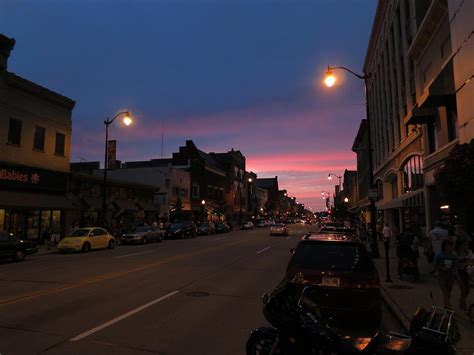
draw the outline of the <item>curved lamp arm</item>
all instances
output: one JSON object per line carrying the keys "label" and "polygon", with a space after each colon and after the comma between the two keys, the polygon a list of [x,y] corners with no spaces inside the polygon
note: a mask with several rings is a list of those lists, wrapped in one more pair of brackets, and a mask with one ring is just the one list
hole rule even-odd
{"label": "curved lamp arm", "polygon": [[126,114],[128,116],[130,116],[130,113],[128,109],[127,111],[123,111],[118,113],[111,119],[107,118],[108,119],[104,120],[104,124],[108,126],[109,125],[112,123],[113,123],[114,120],[121,115]]}
{"label": "curved lamp arm", "polygon": [[360,79],[365,80],[371,77],[371,75],[369,74],[365,74],[365,73],[362,75],[356,73],[350,69],[342,66],[328,66],[328,72],[335,70],[340,69],[344,70],[350,73]]}

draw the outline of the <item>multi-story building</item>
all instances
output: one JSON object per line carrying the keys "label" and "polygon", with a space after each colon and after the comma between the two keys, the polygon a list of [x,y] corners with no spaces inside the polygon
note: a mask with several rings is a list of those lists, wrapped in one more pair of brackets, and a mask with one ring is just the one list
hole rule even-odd
{"label": "multi-story building", "polygon": [[280,215],[280,198],[278,182],[278,177],[276,176],[273,178],[257,178],[257,186],[268,191],[268,197],[265,210],[271,216],[275,217]]}
{"label": "multi-story building", "polygon": [[474,109],[471,102],[474,92],[472,81],[474,74],[473,29],[474,3],[470,1],[442,0],[379,0],[364,67],[364,71],[371,76],[368,81],[368,94],[372,138],[375,181],[379,191],[378,209],[383,210],[385,219],[392,224],[399,225],[400,229],[410,228],[424,236],[434,220],[439,218],[441,202],[435,182],[435,173],[441,167],[455,144],[470,142],[474,135]]}
{"label": "multi-story building", "polygon": [[38,239],[46,229],[53,227],[60,228],[63,234],[68,221],[68,212],[72,210],[72,202],[67,196],[67,188],[69,167],[72,124],[71,118],[75,101],[7,71],[8,59],[16,41],[0,34],[0,143],[2,147],[0,151],[0,230],[5,230],[24,238]]}

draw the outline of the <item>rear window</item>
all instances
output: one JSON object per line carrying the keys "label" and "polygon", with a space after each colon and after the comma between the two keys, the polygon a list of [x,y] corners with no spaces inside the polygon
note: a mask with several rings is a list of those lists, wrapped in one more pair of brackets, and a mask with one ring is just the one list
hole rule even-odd
{"label": "rear window", "polygon": [[351,271],[370,272],[374,271],[374,265],[363,246],[355,243],[337,242],[301,242],[296,249],[290,263],[292,266],[297,265],[302,268],[318,270]]}

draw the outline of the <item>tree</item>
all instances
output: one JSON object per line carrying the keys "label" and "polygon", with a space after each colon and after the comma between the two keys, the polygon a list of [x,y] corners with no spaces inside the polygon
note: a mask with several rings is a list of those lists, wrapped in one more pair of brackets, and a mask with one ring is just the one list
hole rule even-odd
{"label": "tree", "polygon": [[443,167],[438,170],[435,174],[436,183],[439,190],[440,196],[443,202],[449,204],[451,210],[460,217],[462,221],[466,226],[473,223],[474,201],[474,139],[470,143],[459,145],[453,148],[445,162]]}

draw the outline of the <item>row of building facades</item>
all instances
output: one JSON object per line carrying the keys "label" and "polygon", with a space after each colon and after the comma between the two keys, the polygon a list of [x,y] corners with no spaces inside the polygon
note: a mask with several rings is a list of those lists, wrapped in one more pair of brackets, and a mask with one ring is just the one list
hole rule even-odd
{"label": "row of building facades", "polygon": [[[364,64],[364,73],[369,75],[367,93],[371,135],[374,183],[377,192],[376,203],[378,219],[399,227],[401,231],[408,229],[425,236],[436,220],[454,218],[439,192],[435,179],[435,172],[441,167],[455,145],[469,143],[474,137],[474,0],[379,0]],[[365,118],[360,124],[352,149],[357,155],[357,171],[346,171],[344,175],[344,188],[342,194],[349,199],[348,208],[367,221],[369,200],[368,122]],[[472,200],[474,196],[465,196]]]}
{"label": "row of building facades", "polygon": [[84,226],[102,224],[105,219],[107,225],[119,228],[130,228],[141,223],[150,223],[162,219],[225,220],[235,225],[244,221],[271,216],[276,217],[303,211],[301,206],[283,190],[279,189],[277,177],[260,179],[255,173],[246,171],[246,159],[239,150],[233,150],[223,153],[206,153],[196,147],[193,141],[189,140],[169,159],[155,159],[114,164],[116,168],[108,171],[106,205],[107,214],[103,215],[103,173],[98,162],[70,163],[72,132],[72,113],[75,101],[25,79],[7,70],[8,59],[16,41],[0,34],[0,143],[3,147],[0,151],[0,231],[4,230],[28,239],[41,239],[44,231],[56,228],[64,235],[76,225]]}

